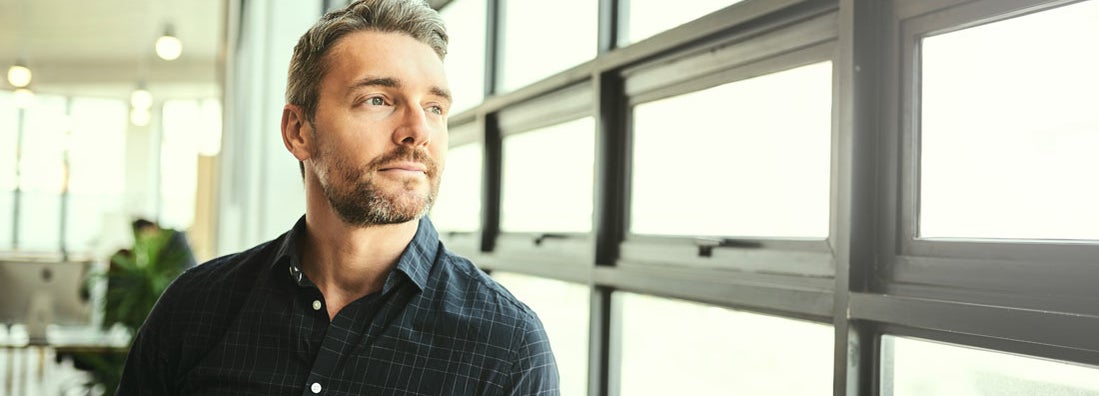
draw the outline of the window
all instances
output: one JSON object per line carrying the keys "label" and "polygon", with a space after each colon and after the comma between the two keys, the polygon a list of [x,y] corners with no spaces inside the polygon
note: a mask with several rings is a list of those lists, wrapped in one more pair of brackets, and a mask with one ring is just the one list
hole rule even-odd
{"label": "window", "polygon": [[824,238],[828,234],[829,204],[831,117],[831,63],[824,62],[718,86],[700,91],[638,105],[633,109],[634,137],[633,183],[630,231],[635,234],[788,237]]}
{"label": "window", "polygon": [[217,112],[205,108],[200,100],[167,100],[163,106],[163,134],[160,147],[160,192],[161,196],[158,222],[162,227],[184,230],[188,229],[194,221],[199,150],[202,136],[193,133],[216,122]]}
{"label": "window", "polygon": [[720,393],[739,394],[813,395],[832,395],[832,381],[833,329],[829,326],[737,311],[713,306],[630,293],[614,293],[614,303],[621,317],[620,390],[621,395],[695,395]]}
{"label": "window", "polygon": [[533,309],[545,327],[559,369],[562,395],[581,395],[587,393],[588,361],[588,330],[590,295],[589,288],[583,285],[509,273],[496,272],[492,276],[523,302]]}
{"label": "window", "polygon": [[68,115],[66,97],[38,94],[24,113],[23,143],[19,167],[19,184],[21,188],[21,195],[19,199],[18,249],[34,251],[59,251],[61,244],[61,193],[66,182],[65,151],[70,142],[71,120]]}
{"label": "window", "polygon": [[587,0],[560,0],[556,1],[517,1],[501,2],[503,21],[498,41],[502,51],[502,67],[500,71],[498,91],[510,91],[591,59],[596,53],[598,2]]}
{"label": "window", "polygon": [[884,335],[882,352],[883,370],[882,393],[898,396],[919,395],[1032,395],[1082,395],[1099,393],[1099,368],[992,351],[982,350],[912,338]]}
{"label": "window", "polygon": [[485,88],[485,69],[486,17],[487,13],[485,0],[455,0],[447,4],[440,13],[446,24],[449,38],[447,55],[444,62],[453,98],[450,114],[457,114],[474,106],[483,99]]}
{"label": "window", "polygon": [[[477,143],[466,143],[449,149],[447,156],[446,167],[440,185],[438,197],[431,211],[431,220],[440,232],[475,232],[481,228],[481,191],[483,163],[482,145]],[[459,131],[451,130],[451,134],[459,134]],[[471,133],[473,126],[466,126]]]}
{"label": "window", "polygon": [[68,154],[69,162],[69,172],[66,220],[66,248],[71,251],[91,252],[108,246],[101,246],[105,232],[104,218],[107,213],[118,216],[124,213],[124,200],[126,148],[127,108],[123,101],[110,99],[72,98],[72,130]]}
{"label": "window", "polygon": [[551,126],[505,136],[503,140],[503,160],[501,229],[510,232],[568,232],[585,233],[590,231],[592,226],[594,150],[594,121],[591,116]]}
{"label": "window", "polygon": [[633,42],[639,41],[730,5],[737,3],[743,0],[699,0],[671,3],[659,0],[627,0],[629,4],[628,9],[629,14],[628,21],[628,41]]}
{"label": "window", "polygon": [[921,42],[920,98],[920,165],[919,238],[990,238],[1075,240],[1099,240],[1099,184],[1090,181],[1099,173],[1099,111],[1099,53],[1089,50],[1099,38],[1099,1],[1089,1],[966,29],[926,37]]}
{"label": "window", "polygon": [[16,186],[16,162],[18,142],[19,120],[18,110],[15,105],[14,99],[9,91],[0,91],[0,250],[11,249],[14,235],[13,228],[14,224],[14,193]]}

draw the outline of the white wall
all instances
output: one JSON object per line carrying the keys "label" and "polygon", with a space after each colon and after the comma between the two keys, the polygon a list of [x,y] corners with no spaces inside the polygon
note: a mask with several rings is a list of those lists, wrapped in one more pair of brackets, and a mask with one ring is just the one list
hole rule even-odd
{"label": "white wall", "polygon": [[234,0],[230,2],[229,23],[229,45],[227,63],[225,115],[217,221],[218,239],[216,254],[220,255],[236,252],[273,238],[289,229],[304,212],[304,193],[296,159],[285,149],[281,139],[280,124],[289,59],[296,41],[321,15],[322,2],[318,0],[290,0],[250,1]]}

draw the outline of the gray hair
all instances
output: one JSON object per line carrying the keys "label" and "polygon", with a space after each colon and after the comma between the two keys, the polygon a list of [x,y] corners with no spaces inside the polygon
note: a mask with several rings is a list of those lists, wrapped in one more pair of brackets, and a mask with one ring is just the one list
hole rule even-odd
{"label": "gray hair", "polygon": [[441,60],[446,56],[448,39],[444,24],[439,14],[423,0],[358,0],[341,9],[328,12],[301,37],[295,47],[290,63],[286,91],[286,102],[302,107],[307,120],[312,122],[317,108],[320,83],[328,70],[326,55],[331,47],[341,38],[350,33],[361,31],[396,32],[406,34],[432,48]]}

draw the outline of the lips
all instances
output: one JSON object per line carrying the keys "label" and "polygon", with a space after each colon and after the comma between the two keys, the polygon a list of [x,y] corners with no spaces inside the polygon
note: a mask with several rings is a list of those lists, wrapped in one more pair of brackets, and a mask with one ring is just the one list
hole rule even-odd
{"label": "lips", "polygon": [[379,171],[388,171],[392,170],[427,173],[428,166],[422,163],[403,161],[401,162],[390,163],[378,167]]}

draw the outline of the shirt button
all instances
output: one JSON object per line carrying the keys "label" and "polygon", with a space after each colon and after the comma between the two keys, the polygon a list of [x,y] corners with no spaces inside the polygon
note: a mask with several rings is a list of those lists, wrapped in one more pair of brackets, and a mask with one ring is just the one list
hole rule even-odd
{"label": "shirt button", "polygon": [[318,394],[321,392],[322,388],[320,384],[315,382],[311,385],[310,389],[314,394]]}
{"label": "shirt button", "polygon": [[312,304],[312,308],[316,311],[319,311],[322,307],[322,303],[318,300],[314,300]]}

